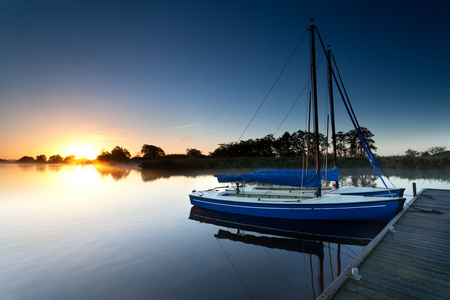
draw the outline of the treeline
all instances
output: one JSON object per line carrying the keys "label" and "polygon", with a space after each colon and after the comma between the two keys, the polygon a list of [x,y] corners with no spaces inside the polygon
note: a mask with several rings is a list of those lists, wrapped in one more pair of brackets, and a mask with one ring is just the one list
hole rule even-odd
{"label": "treeline", "polygon": [[[192,148],[186,149],[186,154],[182,154],[168,155],[172,158],[201,158],[208,157],[215,158],[258,157],[301,157],[307,155],[315,156],[315,142],[313,134],[300,130],[292,133],[286,132],[277,139],[271,134],[262,138],[243,140],[237,143],[225,143],[221,145],[207,156],[202,154],[200,150]],[[123,162],[131,160],[154,159],[166,157],[164,150],[157,146],[153,145],[144,144],[139,154],[133,158],[127,149],[117,146],[110,151],[103,149],[95,160],[102,162]],[[355,130],[351,130],[346,133],[341,131],[336,134],[336,146],[338,156],[345,157],[364,156],[364,150]],[[29,156],[25,156],[19,159],[18,162],[59,163],[74,163],[81,162],[86,163],[90,161],[84,158],[78,159],[73,155],[63,157],[59,154],[53,155],[48,158],[44,155],[37,155],[36,158]],[[376,151],[375,143],[372,132],[366,128],[362,127],[361,130],[372,151]],[[319,146],[322,150],[328,147],[327,140],[323,134],[319,134]]]}
{"label": "treeline", "polygon": [[[211,170],[215,172],[220,169],[242,169],[246,170],[269,169],[305,168],[306,164],[306,158],[296,157],[286,157],[238,158],[219,158],[187,159],[179,157],[167,156],[160,159],[150,160],[146,160],[140,163],[140,167],[144,169],[163,170]],[[422,157],[400,156],[377,157],[384,169],[385,168],[431,169],[434,168],[450,168],[450,154],[446,156],[439,155]],[[338,166],[341,168],[372,168],[368,157],[344,157],[338,158]],[[328,168],[333,167],[332,157],[328,156]],[[322,161],[322,167],[325,168],[325,158]],[[311,169],[311,163],[313,163],[310,158],[309,163]]]}
{"label": "treeline", "polygon": [[440,153],[444,153],[444,152],[446,149],[446,147],[438,146],[436,147],[431,147],[427,149],[428,150],[422,152],[410,149],[408,149],[405,151],[405,155],[407,156],[411,156],[413,157],[418,156],[427,157],[425,156],[435,155]]}
{"label": "treeline", "polygon": [[[76,163],[91,163],[92,161],[85,158],[81,158],[77,159],[75,155],[70,155],[63,158],[60,154],[50,156],[47,160],[46,155],[37,155],[35,158],[30,156],[24,156],[18,160],[18,162],[25,163],[61,163],[71,164]],[[119,146],[117,146],[110,151],[103,149],[100,154],[96,157],[95,161],[106,162],[123,162],[128,161],[132,159],[130,152],[126,149]],[[149,159],[161,157],[165,155],[164,151],[159,147],[145,144],[143,145],[140,154],[134,158],[142,158]]]}
{"label": "treeline", "polygon": [[50,156],[48,159],[46,155],[37,155],[36,157],[24,156],[16,161],[22,163],[53,163],[58,164],[62,163],[66,164],[81,163],[92,163],[93,161],[104,162],[126,162],[132,160],[139,161],[151,159],[166,158],[201,158],[206,156],[202,154],[200,150],[194,149],[187,149],[185,154],[178,154],[166,155],[163,149],[157,146],[145,144],[141,147],[141,151],[136,156],[132,157],[129,151],[125,148],[117,146],[110,151],[103,149],[99,155],[97,156],[95,160],[91,160],[84,158],[77,159],[75,155],[71,155],[64,157],[58,154]]}
{"label": "treeline", "polygon": [[[315,144],[314,135],[305,131],[299,130],[292,133],[286,132],[277,139],[271,134],[259,139],[251,139],[242,141],[235,143],[219,144],[219,147],[210,154],[211,157],[292,157],[315,156]],[[365,151],[356,131],[354,129],[345,133],[341,131],[336,133],[336,152],[339,157],[359,157],[365,155]],[[374,134],[366,128],[361,127],[361,131],[367,143],[373,152],[376,152],[375,141],[373,140]],[[319,134],[318,140],[320,152],[323,153],[328,146],[328,140],[323,134]]]}
{"label": "treeline", "polygon": [[425,168],[423,169],[432,168],[446,168],[450,167],[450,151],[446,151],[434,155],[416,156],[407,155],[403,156],[398,156],[380,157],[378,158],[382,166],[386,168],[396,168],[400,167],[409,168]]}
{"label": "treeline", "polygon": [[[165,169],[212,169],[221,167],[230,168],[246,168],[250,166],[268,168],[297,168],[304,165],[304,159],[315,156],[315,143],[313,135],[301,130],[292,133],[286,132],[276,139],[273,135],[267,135],[263,138],[243,140],[238,142],[219,144],[218,148],[206,155],[199,150],[192,148],[186,149],[186,154],[171,154],[167,155],[163,149],[154,145],[144,144],[139,152],[133,158],[129,151],[125,148],[117,146],[110,151],[102,150],[94,161],[103,162],[126,162],[131,161],[138,162],[142,168]],[[407,149],[404,156],[384,157],[378,158],[385,167],[435,167],[450,166],[450,158],[445,151],[446,147],[432,147],[423,152]],[[336,149],[339,162],[339,166],[352,167],[368,163],[364,149],[355,129],[345,133],[341,131],[336,134]],[[39,155],[35,158],[28,156],[21,157],[18,162],[56,163],[93,163],[85,158],[78,159],[73,155],[63,157],[58,154],[48,158],[44,155]],[[371,131],[363,127],[361,131],[372,151],[376,151],[374,135]],[[319,151],[324,155],[324,149],[332,149],[332,145],[328,145],[328,139],[320,133],[319,138]],[[332,161],[330,152],[328,162]]]}
{"label": "treeline", "polygon": [[77,163],[87,163],[90,161],[84,158],[78,159],[76,159],[75,155],[71,155],[64,157],[63,158],[60,154],[50,156],[47,160],[47,156],[42,154],[43,155],[37,155],[36,158],[29,156],[24,156],[18,160],[18,162],[25,163],[37,162],[38,163],[53,163],[57,164],[62,163],[70,164]]}

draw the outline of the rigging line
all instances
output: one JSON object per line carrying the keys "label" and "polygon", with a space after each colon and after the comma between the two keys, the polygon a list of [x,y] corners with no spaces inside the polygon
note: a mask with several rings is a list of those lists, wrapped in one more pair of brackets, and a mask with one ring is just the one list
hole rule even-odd
{"label": "rigging line", "polygon": [[[331,56],[333,60],[335,68],[337,73],[343,90],[346,97],[345,98],[348,103],[349,106],[353,117],[355,120],[355,121],[359,128],[360,126],[353,109],[351,104],[342,79],[334,57],[334,55],[335,54],[331,53]],[[317,28],[317,26],[315,29],[318,35],[320,42],[321,45],[324,52],[325,53],[326,53],[326,49],[324,45],[323,41]],[[334,76],[336,84],[338,87],[339,90],[339,85],[337,81],[336,76]],[[335,75],[333,69],[332,70],[333,75]]]}
{"label": "rigging line", "polygon": [[[336,76],[336,75],[333,69],[331,69],[332,77],[333,77],[342,100],[352,123],[360,140],[363,147],[366,152],[369,159],[372,165],[383,183],[386,188],[388,188],[387,185],[378,170],[377,165],[382,171],[388,180],[392,183],[387,175],[384,170],[374,156],[369,147],[360,130],[360,126],[357,122],[356,116],[351,108],[351,104],[348,97],[344,97],[342,90],[346,88],[343,85],[342,78],[339,78],[341,82],[340,86]],[[333,55],[332,55],[335,66],[338,73],[338,68]],[[340,88],[342,84],[342,89]]]}
{"label": "rigging line", "polygon": [[[266,101],[279,80],[299,47],[302,42],[308,31],[307,29],[296,46],[294,50],[285,64],[275,81],[271,87],[263,100],[254,114],[237,141],[238,142],[240,141],[252,122]],[[230,156],[235,147],[235,145],[229,153],[226,159],[222,164],[219,169],[217,173],[221,170],[225,162]]]}
{"label": "rigging line", "polygon": [[[342,78],[340,74],[339,69],[335,60],[334,54],[332,53],[331,53],[332,54],[331,56],[333,60],[334,65],[336,69],[339,79],[340,82],[345,95],[346,100],[348,103],[351,110],[352,114],[355,119],[357,125],[360,127],[359,123],[356,117],[356,115],[350,102],[348,94],[346,91]],[[336,84],[338,84],[337,82]]]}
{"label": "rigging line", "polygon": [[[351,104],[342,79],[333,54],[332,52],[331,55],[340,81],[349,106],[354,119],[358,127],[359,128],[361,127],[360,126],[353,109]],[[379,162],[374,156],[369,146],[368,151],[366,150],[368,153],[368,156],[371,155],[372,159],[369,157],[370,160],[376,163],[372,165],[377,169],[376,166],[377,164],[385,176],[394,187],[396,186],[392,183],[392,182],[389,177],[384,170]],[[317,28],[318,27],[315,27],[315,31],[316,31],[320,41],[320,43],[324,52],[326,54],[326,50],[323,41]],[[340,89],[336,78],[332,69],[333,76],[334,75],[336,84],[338,87],[338,89]],[[362,141],[361,139],[362,144],[367,143],[362,135]],[[383,179],[382,179],[380,174],[379,173],[380,178],[383,182],[386,187],[387,188],[386,184],[385,184]],[[340,92],[342,97],[342,92]],[[344,97],[343,100],[345,102]],[[378,174],[378,169],[377,172]]]}
{"label": "rigging line", "polygon": [[[307,87],[310,82],[310,80],[307,81],[307,82],[293,104],[288,112],[276,130],[273,134],[274,137],[278,132],[290,114],[293,110],[296,105],[300,99],[303,93]],[[249,173],[253,168],[253,167],[256,163],[261,157],[262,156],[259,156],[256,161],[253,162],[248,171]]]}
{"label": "rigging line", "polygon": [[[341,247],[345,248],[350,252],[352,252],[353,253],[341,252],[341,255],[343,255],[351,259],[353,259],[358,256],[364,246],[354,245],[350,245],[352,246],[361,247],[361,249],[358,253],[356,252],[351,248],[350,248],[348,244],[334,243],[332,243],[338,246],[341,245]],[[323,245],[326,249],[327,248],[334,250],[332,251],[336,251],[336,249],[330,245],[328,246]],[[366,240],[370,240],[372,239],[368,239]],[[354,255],[351,255],[352,254]]]}
{"label": "rigging line", "polygon": [[[372,165],[383,183],[386,188],[388,188],[377,167],[376,166],[373,156],[369,155],[370,152],[368,151],[366,143],[363,142],[364,140],[362,136],[362,133],[359,131],[354,119],[351,115],[349,108],[343,97],[342,91],[340,86],[338,84],[336,81],[338,90],[340,94],[346,109],[349,115],[351,121],[356,130],[356,132],[362,143],[362,145],[366,151],[367,154]],[[333,78],[337,81],[335,74],[334,76],[334,72],[332,69],[333,77]]]}
{"label": "rigging line", "polygon": [[[263,101],[242,133],[237,142],[239,142],[254,119],[265,102],[278,81],[289,63],[295,53],[303,40],[308,30],[307,30],[296,47],[288,60],[269,91]],[[275,136],[278,132],[292,111],[295,106],[298,102],[304,91],[308,85],[311,81],[310,77],[299,95],[284,118],[281,123],[273,134]],[[321,64],[325,56],[323,54],[316,66],[317,69]],[[252,163],[248,171],[249,173],[253,167],[259,159],[260,157]],[[234,149],[235,145],[227,157],[228,159]],[[219,170],[221,169],[224,163],[223,163]]]}
{"label": "rigging line", "polygon": [[[304,87],[286,115],[276,130],[273,134],[274,137],[278,132],[290,114],[291,113],[301,97],[303,93],[308,85],[310,81],[311,80],[308,80]],[[250,167],[247,172],[250,172],[261,157],[260,155],[253,163]]]}
{"label": "rigging line", "polygon": [[242,283],[248,292],[250,296],[251,299],[253,299],[253,296],[250,290],[245,283],[241,275],[234,264],[231,261],[231,260],[223,246],[221,244],[218,238],[216,236],[216,240],[217,240],[219,245],[225,254],[229,262],[232,266],[238,275]]}
{"label": "rigging line", "polygon": [[288,117],[296,105],[306,89],[310,81],[309,79],[308,82],[307,82],[297,98],[296,99],[295,101],[288,112],[279,126],[276,130],[273,135],[276,135]]}
{"label": "rigging line", "polygon": [[[358,126],[359,129],[360,127],[360,126],[357,119],[353,109],[347,93],[340,74],[339,69],[335,60],[333,53],[331,53],[332,58],[340,81],[344,92],[346,96],[347,101],[350,107],[352,113]],[[374,156],[369,146],[368,148],[369,150],[371,155],[374,157],[374,160],[376,164],[380,168],[384,175],[394,187],[396,186],[392,183],[392,182],[387,174],[384,170],[379,162]],[[367,142],[363,136],[364,141],[367,145]]]}
{"label": "rigging line", "polygon": [[296,295],[294,290],[292,286],[284,275],[282,271],[280,269],[278,265],[268,251],[265,247],[263,248],[267,254],[269,258],[273,263],[280,274],[284,280],[291,290],[292,293],[295,299],[298,299],[297,295]]}
{"label": "rigging line", "polygon": [[243,132],[239,138],[238,141],[240,141],[242,137],[245,133],[248,128],[254,119],[265,102],[271,93],[273,89],[276,85],[281,76],[284,72],[287,66],[290,62],[304,38],[307,32],[308,31],[306,31],[292,53],[288,60],[285,64],[280,73],[271,87],[260,105],[253,116],[250,121],[247,125]]}

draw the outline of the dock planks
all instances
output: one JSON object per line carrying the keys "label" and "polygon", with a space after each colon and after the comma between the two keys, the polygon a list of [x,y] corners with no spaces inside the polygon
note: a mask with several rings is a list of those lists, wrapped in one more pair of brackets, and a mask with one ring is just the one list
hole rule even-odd
{"label": "dock planks", "polygon": [[[450,299],[450,190],[424,189],[412,200],[412,204],[393,219],[385,228],[317,299],[442,299]],[[351,270],[357,266],[359,273],[362,277],[359,281],[351,278]]]}

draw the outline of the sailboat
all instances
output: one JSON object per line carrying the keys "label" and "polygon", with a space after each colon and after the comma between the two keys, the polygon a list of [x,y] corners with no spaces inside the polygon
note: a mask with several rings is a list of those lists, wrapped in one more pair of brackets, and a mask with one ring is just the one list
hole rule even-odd
{"label": "sailboat", "polygon": [[[236,187],[222,190],[216,188],[203,191],[193,191],[189,196],[192,205],[215,211],[261,217],[304,220],[326,220],[389,221],[402,209],[405,201],[400,194],[404,191],[384,190],[370,190],[367,194],[359,189],[359,195],[345,195],[345,188],[340,189],[340,192],[328,193],[322,193],[322,181],[334,181],[338,183],[338,169],[320,170],[319,153],[319,141],[316,76],[315,41],[316,27],[312,24],[309,28],[310,37],[311,65],[311,92],[313,100],[315,118],[314,119],[315,160],[316,170],[266,170],[236,175],[217,175],[218,182],[237,182]],[[353,124],[374,168],[378,171],[377,162],[365,140],[352,110],[343,98],[346,107]],[[279,190],[275,192],[271,190],[242,187],[239,182],[255,182],[285,186],[299,187],[301,191],[285,190]],[[327,59],[329,63],[329,78],[334,78],[338,82],[331,66],[331,53],[327,50]],[[332,127],[334,137],[334,113],[332,113]],[[338,84],[339,91],[343,97],[343,93]],[[329,89],[331,85],[331,79],[329,79]],[[314,191],[304,190],[305,189],[314,189]]]}

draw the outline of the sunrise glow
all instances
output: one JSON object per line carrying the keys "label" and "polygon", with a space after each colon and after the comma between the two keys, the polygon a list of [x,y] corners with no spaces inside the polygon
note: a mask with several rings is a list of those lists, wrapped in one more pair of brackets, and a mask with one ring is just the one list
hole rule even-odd
{"label": "sunrise glow", "polygon": [[69,151],[70,155],[75,155],[77,159],[84,158],[94,160],[99,153],[94,148],[94,147],[86,145],[75,145],[71,147],[69,147]]}

